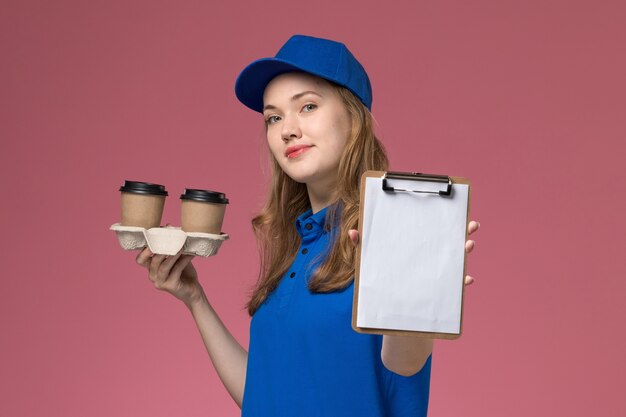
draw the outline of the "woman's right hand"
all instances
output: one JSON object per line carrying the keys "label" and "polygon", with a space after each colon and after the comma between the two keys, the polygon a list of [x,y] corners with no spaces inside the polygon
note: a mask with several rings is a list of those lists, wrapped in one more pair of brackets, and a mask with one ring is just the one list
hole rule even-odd
{"label": "woman's right hand", "polygon": [[137,263],[142,266],[147,268],[149,272],[149,278],[157,289],[168,292],[185,303],[189,307],[196,301],[200,300],[203,296],[203,290],[199,283],[196,270],[191,262],[194,256],[179,254],[172,256],[153,254],[147,246],[139,254],[136,259]]}

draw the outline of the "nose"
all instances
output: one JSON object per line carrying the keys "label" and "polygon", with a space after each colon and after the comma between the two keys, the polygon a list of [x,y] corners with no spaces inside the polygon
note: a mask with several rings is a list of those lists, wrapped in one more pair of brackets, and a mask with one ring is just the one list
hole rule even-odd
{"label": "nose", "polygon": [[298,122],[297,117],[285,115],[282,125],[282,129],[281,133],[283,141],[286,143],[293,139],[299,139],[302,135],[300,127]]}

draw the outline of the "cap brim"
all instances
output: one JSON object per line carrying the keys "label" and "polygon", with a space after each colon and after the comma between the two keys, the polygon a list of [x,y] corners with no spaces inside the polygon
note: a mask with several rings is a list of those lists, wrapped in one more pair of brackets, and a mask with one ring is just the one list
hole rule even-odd
{"label": "cap brim", "polygon": [[238,99],[245,105],[253,110],[262,113],[263,109],[263,96],[265,88],[273,78],[283,73],[295,71],[305,71],[298,67],[288,62],[274,57],[260,59],[249,64],[239,75],[235,83],[235,92]]}

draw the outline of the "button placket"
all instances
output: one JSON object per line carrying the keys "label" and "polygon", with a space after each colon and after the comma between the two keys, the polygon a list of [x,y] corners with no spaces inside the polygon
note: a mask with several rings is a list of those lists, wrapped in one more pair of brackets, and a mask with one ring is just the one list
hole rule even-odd
{"label": "button placket", "polygon": [[306,285],[305,278],[310,273],[308,261],[309,255],[316,252],[316,248],[323,233],[322,228],[314,219],[308,219],[304,221],[298,221],[297,225],[302,241],[291,268],[286,272],[280,285],[283,289],[277,310],[277,314],[286,314],[293,299],[295,297],[294,292],[296,286]]}
{"label": "button placket", "polygon": [[285,274],[286,282],[286,287],[279,305],[279,310],[281,311],[285,310],[293,296],[294,289],[298,283],[301,280],[295,279],[307,275],[305,270],[308,263],[308,259],[312,249],[310,248],[318,243],[318,239],[311,241],[306,238],[306,243],[303,243],[300,247],[291,269]]}
{"label": "button placket", "polygon": [[279,311],[284,311],[292,298],[296,280],[294,278],[299,275],[304,264],[303,260],[303,256],[298,252],[290,270],[285,274],[286,282],[283,284],[286,285],[285,290],[279,304]]}

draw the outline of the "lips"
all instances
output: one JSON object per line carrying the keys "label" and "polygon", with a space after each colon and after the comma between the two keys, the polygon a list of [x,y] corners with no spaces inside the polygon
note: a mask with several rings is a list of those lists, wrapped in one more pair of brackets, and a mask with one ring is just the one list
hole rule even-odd
{"label": "lips", "polygon": [[285,152],[285,156],[288,158],[294,158],[300,155],[305,152],[312,147],[310,146],[312,145],[295,145],[297,146],[292,146],[288,148]]}

